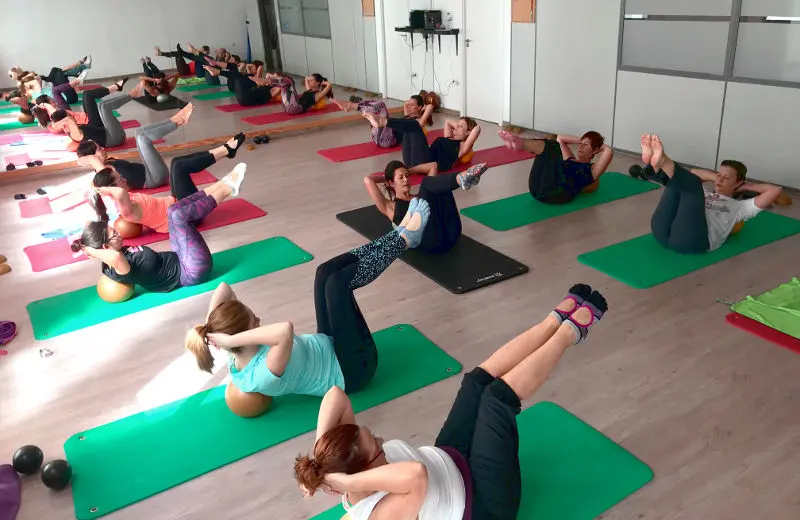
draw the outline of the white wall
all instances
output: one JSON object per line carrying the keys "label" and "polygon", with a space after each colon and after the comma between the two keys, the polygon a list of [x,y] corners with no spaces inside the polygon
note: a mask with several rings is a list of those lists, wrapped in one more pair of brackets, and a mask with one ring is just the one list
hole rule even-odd
{"label": "white wall", "polygon": [[371,92],[380,92],[379,65],[379,46],[377,36],[377,17],[364,17],[363,22],[365,66],[365,89]]}
{"label": "white wall", "polygon": [[329,7],[335,81],[339,85],[353,87],[374,92],[378,90],[378,71],[375,17],[363,17],[361,0],[329,0]]}
{"label": "white wall", "polygon": [[538,0],[537,6],[535,96],[534,125],[537,130],[560,133],[581,134],[591,129],[598,131],[609,139],[612,133],[620,19],[621,0]]}
{"label": "white wall", "polygon": [[737,159],[748,165],[748,175],[760,180],[800,188],[800,169],[797,158],[798,140],[800,133],[800,89],[749,84],[729,83],[725,103],[724,116],[718,160]]}
{"label": "white wall", "polygon": [[[110,77],[140,71],[139,57],[153,54],[153,47],[158,44],[165,49],[173,49],[177,43],[190,42],[198,46],[224,47],[234,53],[244,55],[246,49],[245,26],[246,14],[253,0],[229,0],[221,10],[218,0],[138,0],[134,2],[122,2],[102,0],[73,0],[70,4],[67,19],[54,15],[52,0],[31,0],[5,10],[0,18],[0,69],[5,70],[15,65],[44,74],[53,66],[63,67],[91,52],[94,60],[90,77]],[[91,16],[90,26],[71,31],[59,38],[74,17],[78,17],[81,12]],[[173,60],[157,59],[155,63],[166,68],[175,65]],[[0,86],[7,87],[12,85],[11,80],[3,73]],[[32,30],[39,36],[33,36]]]}
{"label": "white wall", "polygon": [[630,151],[640,151],[640,136],[645,133],[658,133],[670,156],[680,162],[712,169],[716,164],[716,153],[725,91],[725,82],[632,72],[620,71],[617,86],[616,112],[613,141],[615,147]]}
{"label": "white wall", "polygon": [[[253,61],[257,59],[264,61],[264,46],[261,22],[258,6],[258,0],[246,0],[246,14],[249,25],[249,34]],[[246,43],[241,55],[242,59],[246,59]]]}
{"label": "white wall", "polygon": [[[451,12],[452,18],[451,27],[463,29],[464,24],[462,0],[384,0],[382,7],[386,63],[386,95],[391,98],[405,99],[423,89],[435,91],[440,94],[443,106],[450,109],[461,111],[463,99],[463,66],[460,56],[456,56],[456,42],[454,36],[442,36],[441,54],[439,50],[438,37],[429,40],[427,53],[423,37],[418,34],[414,35],[412,49],[410,34],[395,32],[395,27],[407,26],[409,21],[409,11],[415,9],[431,9],[442,10],[444,15]],[[464,52],[463,36],[459,35],[459,54]]]}
{"label": "white wall", "polygon": [[306,37],[305,42],[307,65],[309,74],[314,73],[318,73],[322,75],[332,82],[337,83],[334,68],[331,39],[310,38]]}
{"label": "white wall", "polygon": [[509,123],[526,128],[533,128],[534,122],[534,97],[536,42],[536,23],[513,23],[511,35],[511,53],[510,106]]}
{"label": "white wall", "polygon": [[306,51],[306,37],[290,34],[281,34],[281,47],[284,72],[297,75],[304,76],[309,75],[309,70]]}

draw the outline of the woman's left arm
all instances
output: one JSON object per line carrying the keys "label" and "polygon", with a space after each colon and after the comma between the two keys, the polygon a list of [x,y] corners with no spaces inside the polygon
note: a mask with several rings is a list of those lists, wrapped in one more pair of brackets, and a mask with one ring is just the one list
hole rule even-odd
{"label": "woman's left arm", "polygon": [[383,465],[372,469],[349,475],[342,473],[327,474],[324,481],[338,491],[355,493],[369,491],[382,491],[394,494],[407,494],[421,487],[427,488],[427,471],[423,463],[417,462],[397,462]]}
{"label": "woman's left arm", "polygon": [[782,192],[782,187],[764,183],[753,183],[745,182],[739,189],[758,193],[759,195],[755,197],[754,202],[757,207],[762,210],[767,209],[778,199]]}
{"label": "woman's left arm", "polygon": [[325,97],[331,92],[332,88],[332,84],[328,82],[323,82],[324,88],[315,94],[315,101],[319,101]]}
{"label": "woman's left arm", "polygon": [[580,138],[576,136],[566,135],[557,135],[556,140],[559,144],[562,152],[563,159],[574,159],[574,155],[569,145],[580,144]]}
{"label": "woman's left arm", "polygon": [[481,128],[480,125],[476,125],[470,132],[463,144],[460,148],[459,153],[459,158],[468,153],[472,151],[473,147],[479,136],[481,132]]}
{"label": "woman's left arm", "polygon": [[609,166],[614,154],[612,148],[605,144],[601,148],[598,159],[592,166],[592,173],[595,180],[599,178],[606,171]]}
{"label": "woman's left arm", "polygon": [[431,115],[434,109],[434,105],[428,104],[424,106],[422,114],[418,121],[421,126],[424,127],[429,124],[431,119]]}
{"label": "woman's left arm", "polygon": [[449,138],[453,137],[453,131],[456,123],[452,120],[451,119],[447,119],[446,121],[445,119],[444,130],[444,137]]}
{"label": "woman's left arm", "polygon": [[117,274],[124,275],[130,273],[131,268],[129,263],[125,257],[118,251],[111,249],[97,249],[86,246],[82,249],[88,257],[97,259],[111,267]]}
{"label": "woman's left arm", "polygon": [[262,326],[232,335],[211,333],[209,337],[217,346],[227,349],[252,345],[266,345],[270,346],[266,361],[267,367],[274,376],[281,377],[284,373],[291,357],[294,335],[293,323],[285,322]]}

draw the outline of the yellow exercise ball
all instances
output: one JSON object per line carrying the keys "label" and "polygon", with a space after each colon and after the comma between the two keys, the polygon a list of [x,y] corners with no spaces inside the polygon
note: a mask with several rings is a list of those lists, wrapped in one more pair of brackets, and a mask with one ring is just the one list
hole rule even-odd
{"label": "yellow exercise ball", "polygon": [[744,221],[738,221],[734,226],[730,234],[735,235],[739,233],[743,227],[744,225]]}
{"label": "yellow exercise ball", "polygon": [[243,392],[236,387],[231,381],[227,386],[225,392],[225,400],[228,407],[233,413],[241,417],[248,418],[252,418],[257,417],[265,413],[269,408],[272,402],[272,397],[263,394],[252,392]]}
{"label": "yellow exercise ball", "polygon": [[428,133],[429,133],[427,125],[422,127],[423,134],[427,137]]}
{"label": "yellow exercise ball", "polygon": [[581,191],[584,193],[590,193],[594,192],[598,189],[599,185],[599,179],[597,179],[591,184],[586,187]]}
{"label": "yellow exercise ball", "polygon": [[324,97],[323,98],[316,102],[314,106],[311,108],[314,110],[319,110],[324,109],[327,105],[327,99],[328,98]]}
{"label": "yellow exercise ball", "polygon": [[24,124],[32,124],[34,121],[34,116],[30,113],[21,113],[18,117],[18,119],[19,123]]}
{"label": "yellow exercise ball", "polygon": [[459,160],[462,164],[466,164],[470,162],[471,162],[474,156],[474,151],[470,151],[461,157]]}
{"label": "yellow exercise ball", "polygon": [[141,224],[128,221],[118,216],[113,225],[115,229],[123,239],[131,239],[142,235],[143,227]]}
{"label": "yellow exercise ball", "polygon": [[134,285],[121,283],[113,280],[106,275],[102,275],[98,281],[97,286],[97,292],[101,299],[109,303],[121,303],[131,298],[134,293]]}

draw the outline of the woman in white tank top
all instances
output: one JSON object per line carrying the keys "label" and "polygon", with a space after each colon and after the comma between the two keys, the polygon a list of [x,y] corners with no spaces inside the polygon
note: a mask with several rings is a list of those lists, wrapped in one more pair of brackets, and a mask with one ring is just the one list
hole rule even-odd
{"label": "woman in white tank top", "polygon": [[320,407],[316,440],[312,456],[299,456],[295,463],[295,476],[305,495],[313,495],[319,488],[330,495],[340,495],[351,520],[511,520],[517,515],[521,498],[521,480],[518,456],[519,439],[516,422],[522,400],[530,398],[543,384],[567,347],[583,341],[593,323],[601,318],[608,308],[605,298],[586,284],[577,284],[571,288],[568,295],[544,320],[504,345],[478,367],[464,376],[461,388],[434,445],[414,448],[399,440],[384,441],[374,436],[367,427],[357,425],[350,399],[336,386],[325,395]]}

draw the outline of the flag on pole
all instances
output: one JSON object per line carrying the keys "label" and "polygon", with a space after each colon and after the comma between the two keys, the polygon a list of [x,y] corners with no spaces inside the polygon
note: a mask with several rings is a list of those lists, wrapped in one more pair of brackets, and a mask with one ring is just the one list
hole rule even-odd
{"label": "flag on pole", "polygon": [[246,51],[246,62],[252,62],[252,55],[251,44],[249,36],[249,21],[246,20],[246,46],[247,44]]}

